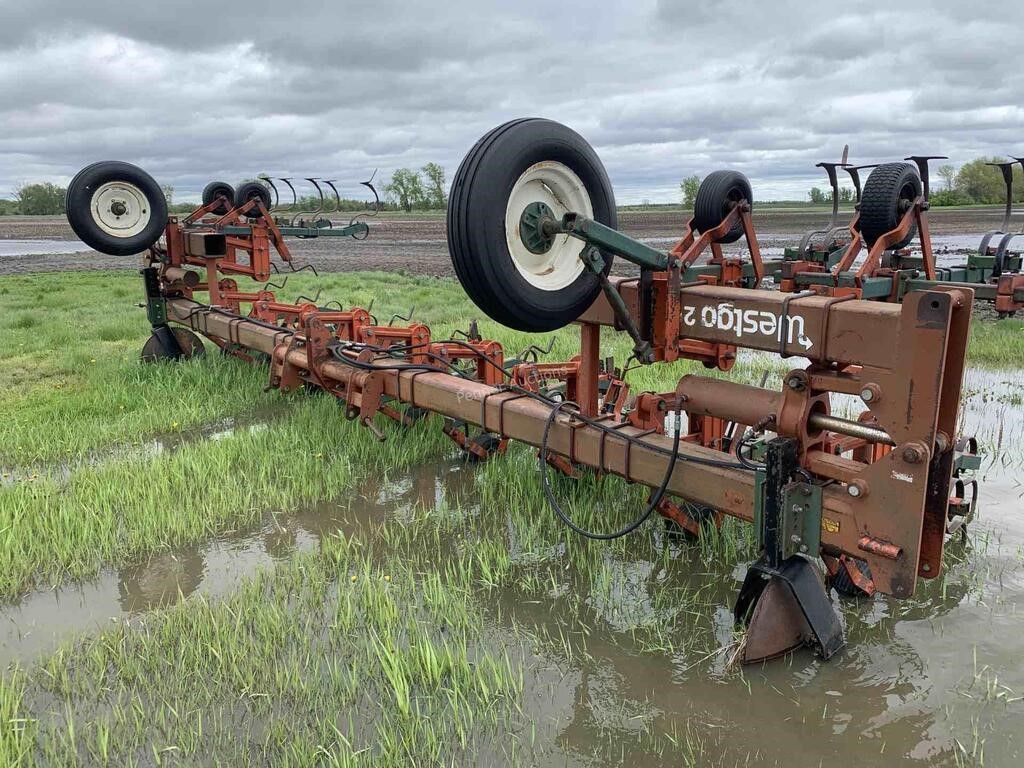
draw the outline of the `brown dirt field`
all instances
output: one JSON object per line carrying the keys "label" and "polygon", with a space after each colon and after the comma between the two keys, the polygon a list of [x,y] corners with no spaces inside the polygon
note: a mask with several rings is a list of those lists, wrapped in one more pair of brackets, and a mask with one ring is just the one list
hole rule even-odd
{"label": "brown dirt field", "polygon": [[[370,220],[370,238],[361,242],[345,239],[289,240],[295,264],[311,263],[320,271],[386,270],[441,276],[453,276],[446,243],[444,217],[440,214],[434,216],[389,217]],[[6,255],[3,240],[73,240],[74,236],[65,220],[59,217],[2,217],[0,221],[0,274],[102,269],[136,269],[138,257],[108,257],[89,250],[72,253],[42,253],[30,255]],[[931,212],[931,226],[936,246],[969,247],[977,242],[983,232],[998,226],[1001,216],[999,208],[942,211],[938,209]],[[762,249],[769,255],[788,245],[795,245],[803,232],[828,218],[820,210],[760,209],[754,215]],[[682,211],[621,211],[618,225],[627,234],[650,242],[656,247],[667,249],[682,230],[685,221]],[[631,265],[625,264],[615,271],[629,274]],[[61,243],[54,251],[68,250],[68,243]]]}

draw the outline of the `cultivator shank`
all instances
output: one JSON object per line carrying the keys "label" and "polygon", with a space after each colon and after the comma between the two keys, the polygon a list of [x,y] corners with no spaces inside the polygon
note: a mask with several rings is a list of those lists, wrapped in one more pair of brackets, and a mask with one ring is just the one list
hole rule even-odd
{"label": "cultivator shank", "polygon": [[[245,273],[259,281],[266,265],[257,239],[274,245],[289,234],[257,200],[258,223],[239,234],[224,232],[232,213],[200,226],[169,220],[165,246],[153,245],[144,275],[153,334],[166,338],[168,323],[205,336],[224,350],[250,361],[269,361],[269,386],[288,392],[313,386],[339,399],[346,415],[386,439],[388,421],[406,424],[429,412],[443,417],[443,430],[474,460],[500,454],[513,439],[537,448],[544,488],[558,515],[576,531],[601,540],[625,534],[655,511],[692,536],[729,515],[755,524],[761,551],[740,592],[735,617],[750,628],[743,658],[760,661],[809,643],[827,658],[842,645],[842,634],[822,581],[824,575],[897,597],[912,596],[918,579],[939,575],[949,515],[965,513],[963,495],[951,506],[950,490],[958,454],[955,436],[972,299],[971,290],[913,291],[898,305],[810,291],[788,294],[757,287],[773,265],[762,261],[750,217],[752,198],[746,178],[728,171],[709,175],[679,244],[666,254],[624,236],[614,229],[602,167],[580,137],[549,121],[519,121],[501,135],[535,159],[521,162],[500,140],[474,149],[454,179],[448,240],[461,281],[484,310],[511,326],[531,328],[577,322],[581,351],[569,361],[542,361],[537,347],[514,356],[472,324],[466,332],[438,341],[426,325],[398,316],[384,326],[363,306],[326,308],[313,301],[283,302],[269,288],[240,292],[233,276]],[[730,371],[741,348],[795,359],[779,390],[692,374],[682,376],[673,391],[631,393],[626,372],[600,354],[603,328],[630,333],[636,366],[689,358],[717,371]],[[548,485],[547,471],[578,477],[585,468],[653,488],[646,510],[617,532],[587,532],[568,520]],[[608,278],[614,255],[640,266],[638,279]],[[468,240],[504,218],[500,237],[467,250]],[[853,398],[865,408],[856,419],[838,415],[836,404]],[[722,245],[744,239],[750,260],[724,255]],[[502,188],[508,178],[508,200],[472,190]],[[248,265],[231,256],[230,248],[253,254]],[[579,151],[561,155],[567,142]],[[179,344],[172,357],[188,356]]]}

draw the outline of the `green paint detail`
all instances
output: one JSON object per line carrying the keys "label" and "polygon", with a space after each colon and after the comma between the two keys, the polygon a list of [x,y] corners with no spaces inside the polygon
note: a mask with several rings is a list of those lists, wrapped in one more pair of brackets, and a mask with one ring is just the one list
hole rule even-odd
{"label": "green paint detail", "polygon": [[660,271],[667,270],[669,263],[668,255],[629,237],[616,230],[592,220],[567,213],[562,222],[562,229],[569,234],[587,243],[592,246],[621,257],[644,268]]}
{"label": "green paint detail", "polygon": [[520,218],[519,231],[521,240],[528,250],[539,255],[545,253],[553,246],[555,236],[544,231],[544,223],[558,223],[554,212],[544,202],[533,202],[526,206]]}
{"label": "green paint detail", "polygon": [[[332,228],[328,227],[294,227],[288,226],[278,227],[283,236],[305,238],[362,236],[369,233],[369,227],[365,222],[359,221],[343,227]],[[226,226],[221,229],[224,235],[246,236],[251,234],[251,226]]]}
{"label": "green paint detail", "polygon": [[[794,482],[785,487],[782,507],[779,537],[785,558],[800,554],[815,557],[819,554],[821,542],[822,496],[821,486],[800,482]],[[758,536],[759,545],[763,547],[763,487],[766,479],[764,471],[758,471],[755,479],[754,526]]]}
{"label": "green paint detail", "polygon": [[980,470],[981,464],[981,456],[976,454],[964,453],[956,453],[954,461],[954,470],[965,471],[975,471]]}
{"label": "green paint detail", "polygon": [[147,301],[147,316],[151,326],[165,325],[167,321],[166,300],[162,297],[150,297]]}

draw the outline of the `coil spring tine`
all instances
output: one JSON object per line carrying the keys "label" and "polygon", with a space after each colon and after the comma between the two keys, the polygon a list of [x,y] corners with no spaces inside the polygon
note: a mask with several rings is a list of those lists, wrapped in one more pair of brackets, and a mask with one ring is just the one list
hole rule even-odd
{"label": "coil spring tine", "polygon": [[292,273],[295,273],[307,270],[311,271],[315,276],[319,277],[318,273],[314,266],[308,263],[298,268],[295,267],[294,263],[290,262],[287,262],[289,266]]}
{"label": "coil spring tine", "polygon": [[315,297],[310,297],[303,295],[298,296],[294,303],[298,304],[304,301],[315,305],[318,304],[322,291],[319,288]]}
{"label": "coil spring tine", "polygon": [[280,285],[276,284],[269,281],[262,286],[261,290],[265,291],[271,288],[283,290],[287,284],[288,276],[285,276]]}
{"label": "coil spring tine", "polygon": [[552,336],[546,348],[546,349],[536,345],[531,345],[518,354],[519,359],[526,361],[538,362],[539,356],[550,354],[558,336]]}
{"label": "coil spring tine", "polygon": [[400,314],[396,314],[392,316],[388,324],[389,327],[393,326],[396,319],[401,320],[405,322],[409,322],[412,318],[415,310],[415,305],[409,311],[408,316],[404,316]]}

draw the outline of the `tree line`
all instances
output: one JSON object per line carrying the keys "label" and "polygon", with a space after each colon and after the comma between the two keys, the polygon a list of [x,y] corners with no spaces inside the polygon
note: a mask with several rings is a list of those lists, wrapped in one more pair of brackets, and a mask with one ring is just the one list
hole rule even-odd
{"label": "tree line", "polygon": [[[392,208],[407,211],[444,209],[448,203],[445,189],[446,177],[444,167],[432,162],[426,164],[418,171],[407,168],[399,168],[392,175],[391,179],[382,189],[384,209]],[[14,199],[0,199],[0,215],[61,215],[65,213],[66,188],[49,182],[23,184],[15,190]],[[174,186],[162,185],[170,213],[189,213],[198,205],[193,202],[174,202]],[[373,201],[341,198],[340,211],[356,212],[368,209]],[[306,194],[299,197],[295,206],[295,210],[314,210],[321,204],[318,196]],[[338,202],[328,191],[324,203],[325,210],[332,211],[339,207]],[[281,207],[291,206],[290,193],[279,189]]]}

